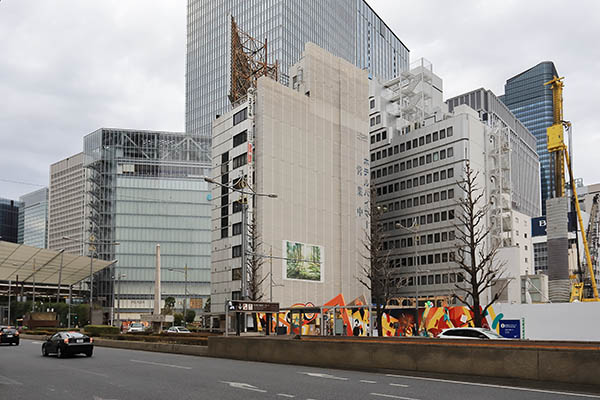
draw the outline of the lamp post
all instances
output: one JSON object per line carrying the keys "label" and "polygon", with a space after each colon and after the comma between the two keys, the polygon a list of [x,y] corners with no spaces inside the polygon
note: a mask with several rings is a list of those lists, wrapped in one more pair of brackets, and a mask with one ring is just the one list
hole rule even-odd
{"label": "lamp post", "polygon": [[[117,321],[120,321],[120,306],[121,282],[121,278],[123,278],[127,277],[127,275],[123,273],[119,273],[118,276],[118,289],[117,308]],[[114,287],[113,289],[113,294],[114,292]]]}
{"label": "lamp post", "polygon": [[[241,286],[242,298],[245,299],[248,297],[247,289],[248,283],[247,261],[246,259],[248,246],[247,227],[247,200],[246,195],[257,196],[272,198],[278,198],[277,194],[267,193],[258,193],[254,191],[249,187],[245,186],[241,189],[233,187],[233,186],[220,183],[209,177],[202,177],[208,183],[214,184],[237,192],[243,195],[241,199],[242,209],[242,244],[241,261],[242,279]],[[244,190],[245,188],[249,190]]]}
{"label": "lamp post", "polygon": [[188,298],[189,297],[187,288],[188,280],[188,268],[187,263],[183,269],[179,268],[168,268],[169,271],[183,273],[185,278],[184,295],[183,311],[184,319],[184,325],[186,322],[186,313]]}
{"label": "lamp post", "polygon": [[88,245],[88,249],[91,255],[90,258],[90,273],[89,277],[90,281],[89,296],[89,319],[90,325],[92,322],[92,315],[93,293],[93,255],[95,252],[97,257],[97,250],[95,245],[98,243],[109,245],[120,245],[120,242],[102,241],[96,241],[94,236],[92,234],[89,241],[85,241],[72,238],[64,235],[61,239],[73,242]]}

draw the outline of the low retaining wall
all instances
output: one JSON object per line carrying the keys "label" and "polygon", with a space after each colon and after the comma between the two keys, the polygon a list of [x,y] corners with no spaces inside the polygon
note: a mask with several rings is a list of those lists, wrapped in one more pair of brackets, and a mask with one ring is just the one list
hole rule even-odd
{"label": "low retaining wall", "polygon": [[[207,346],[190,345],[167,343],[151,342],[116,340],[98,338],[94,338],[94,344],[95,346],[116,348],[147,351],[179,354],[201,356],[208,356]],[[46,336],[42,335],[30,335],[24,334],[20,337],[24,339],[45,340]]]}
{"label": "low retaining wall", "polygon": [[565,342],[553,344],[516,341],[461,341],[436,339],[426,340],[387,340],[382,338],[378,340],[342,339],[335,340],[319,339],[246,338],[242,337],[209,337],[208,356],[254,361],[292,364],[341,369],[415,371],[448,374],[458,374],[500,378],[512,378],[578,384],[600,385],[597,373],[600,368],[600,349],[598,344],[576,344]]}

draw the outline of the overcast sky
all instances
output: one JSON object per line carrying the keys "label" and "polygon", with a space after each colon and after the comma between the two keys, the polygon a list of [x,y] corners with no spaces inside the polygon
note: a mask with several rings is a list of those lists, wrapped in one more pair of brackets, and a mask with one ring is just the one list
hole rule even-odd
{"label": "overcast sky", "polygon": [[[179,131],[184,130],[185,94],[186,0],[112,0],[92,1],[70,0],[0,0],[0,197],[15,199],[48,183],[49,164],[82,151],[82,137],[100,127],[116,127]],[[596,162],[600,145],[600,78],[600,1],[504,0],[500,1],[448,0],[425,1],[367,0],[409,48],[412,60],[424,57],[433,63],[434,70],[444,81],[444,98],[450,97],[480,87],[487,87],[500,96],[506,79],[544,60],[553,60],[561,76],[565,76],[565,117],[574,123],[574,173],[588,184],[600,182],[600,169]]]}

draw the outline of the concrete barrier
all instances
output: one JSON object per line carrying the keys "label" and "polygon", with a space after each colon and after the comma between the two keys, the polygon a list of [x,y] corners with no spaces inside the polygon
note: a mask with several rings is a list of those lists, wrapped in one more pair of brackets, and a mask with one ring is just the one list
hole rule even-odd
{"label": "concrete barrier", "polygon": [[513,378],[540,381],[600,386],[597,372],[600,368],[600,348],[597,343],[544,342],[540,343],[525,341],[467,341],[434,339],[424,340],[388,340],[384,338],[363,340],[359,338],[334,340],[313,338],[301,339],[233,337],[209,337],[208,356],[243,360],[303,365],[330,368],[376,371],[406,371],[479,376],[497,378]]}
{"label": "concrete barrier", "polygon": [[[207,356],[208,354],[207,346],[188,345],[180,344],[153,342],[133,341],[104,339],[100,338],[94,338],[94,346],[117,348],[135,350],[158,352],[179,354],[201,356]],[[21,338],[25,339],[40,340],[45,340],[47,336],[45,335],[38,335],[22,334]]]}

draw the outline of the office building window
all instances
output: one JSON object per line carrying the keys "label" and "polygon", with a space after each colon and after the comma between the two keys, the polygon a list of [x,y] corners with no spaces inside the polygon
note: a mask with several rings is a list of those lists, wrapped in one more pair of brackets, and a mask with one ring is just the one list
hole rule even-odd
{"label": "office building window", "polygon": [[245,108],[240,111],[234,114],[233,119],[233,124],[234,126],[238,124],[247,119],[247,108]]}
{"label": "office building window", "polygon": [[247,141],[247,132],[246,130],[238,134],[233,137],[233,147],[235,147]]}

